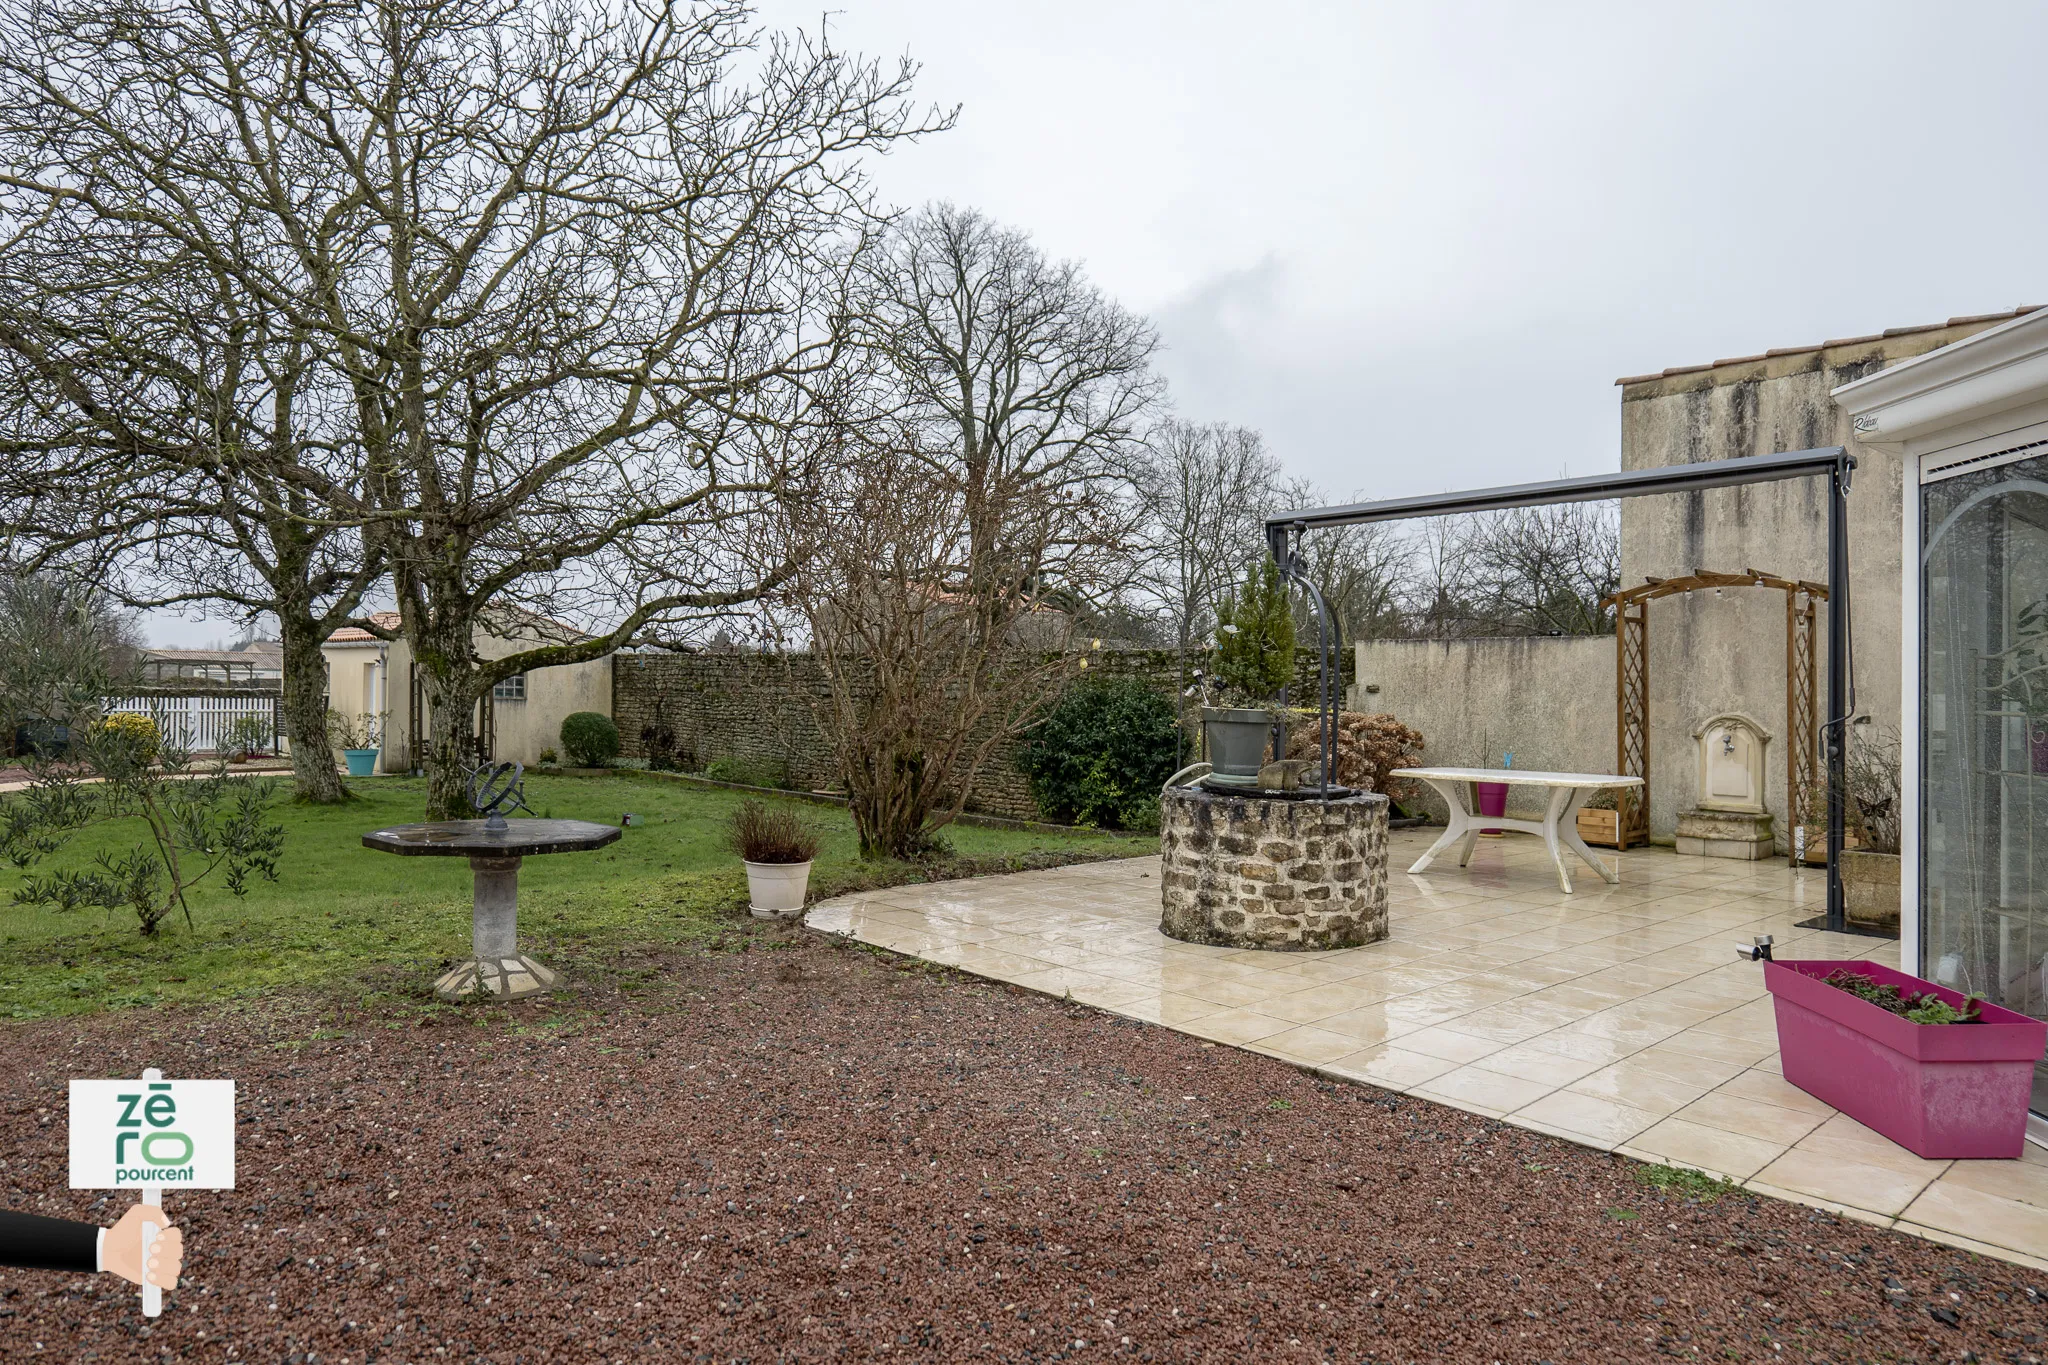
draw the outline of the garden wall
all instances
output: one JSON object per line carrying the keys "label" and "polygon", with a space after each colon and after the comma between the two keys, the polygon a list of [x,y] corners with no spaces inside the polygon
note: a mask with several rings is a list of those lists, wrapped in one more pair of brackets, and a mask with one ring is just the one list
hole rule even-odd
{"label": "garden wall", "polygon": [[[1512,751],[1517,769],[1612,773],[1615,761],[1615,665],[1613,635],[1362,641],[1355,645],[1357,681],[1347,696],[1350,710],[1390,712],[1425,736],[1425,765],[1499,768],[1505,751]],[[1516,815],[1529,814],[1520,807],[1542,797],[1533,789],[1513,789]],[[1433,792],[1423,792],[1417,805],[1441,819],[1442,802]]]}
{"label": "garden wall", "polygon": [[[829,686],[824,670],[811,656],[748,652],[662,653],[615,654],[612,673],[612,710],[626,758],[646,758],[642,734],[659,713],[675,735],[680,765],[695,772],[720,759],[778,770],[792,787],[817,791],[839,788],[831,752],[819,728],[814,707],[822,710]],[[1026,782],[1013,763],[1011,745],[996,750],[970,790],[970,810],[1024,820],[1040,817]],[[1074,671],[1074,679],[1135,675],[1172,700],[1178,696],[1182,660],[1171,650],[1101,650],[1087,653],[1088,669]],[[1313,696],[1314,658],[1312,651],[1298,652],[1299,696]]]}

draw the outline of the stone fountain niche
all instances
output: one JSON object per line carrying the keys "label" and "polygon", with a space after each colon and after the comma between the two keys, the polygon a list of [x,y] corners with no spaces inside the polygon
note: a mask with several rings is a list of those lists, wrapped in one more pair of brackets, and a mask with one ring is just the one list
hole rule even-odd
{"label": "stone fountain niche", "polygon": [[1765,806],[1766,751],[1771,737],[1755,720],[1737,713],[1724,713],[1709,720],[1694,732],[1697,789],[1695,806],[1680,815],[1676,832],[1676,851],[1682,854],[1750,860],[1770,858],[1776,850],[1771,817]]}

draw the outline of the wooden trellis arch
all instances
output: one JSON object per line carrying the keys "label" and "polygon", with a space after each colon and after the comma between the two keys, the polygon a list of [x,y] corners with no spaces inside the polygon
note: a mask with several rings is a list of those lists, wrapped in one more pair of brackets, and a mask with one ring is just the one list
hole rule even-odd
{"label": "wooden trellis arch", "polygon": [[1648,603],[1654,599],[1711,588],[1758,587],[1784,591],[1786,606],[1786,677],[1788,838],[1814,823],[1813,792],[1819,777],[1817,698],[1816,603],[1827,600],[1828,588],[1813,582],[1783,579],[1750,568],[1737,575],[1696,570],[1691,575],[1669,579],[1649,578],[1641,585],[1620,591],[1602,603],[1616,614],[1617,704],[1617,772],[1643,778],[1643,786],[1620,792],[1618,844],[1647,843],[1650,782],[1648,698],[1649,694]]}

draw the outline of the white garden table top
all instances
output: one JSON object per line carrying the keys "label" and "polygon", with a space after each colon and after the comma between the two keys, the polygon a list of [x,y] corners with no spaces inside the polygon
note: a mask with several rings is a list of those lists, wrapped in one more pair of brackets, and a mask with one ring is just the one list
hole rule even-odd
{"label": "white garden table top", "polygon": [[[1592,794],[1604,788],[1642,786],[1643,778],[1607,774],[1565,773],[1534,770],[1436,767],[1396,769],[1391,776],[1424,781],[1444,797],[1450,812],[1447,830],[1408,871],[1418,875],[1454,843],[1462,843],[1458,866],[1467,866],[1481,830],[1524,831],[1544,838],[1564,892],[1573,890],[1565,854],[1569,850],[1611,883],[1619,882],[1618,866],[1611,870],[1577,837],[1576,812]],[[1476,814],[1468,803],[1469,784],[1482,782],[1550,788],[1552,793],[1541,821]]]}

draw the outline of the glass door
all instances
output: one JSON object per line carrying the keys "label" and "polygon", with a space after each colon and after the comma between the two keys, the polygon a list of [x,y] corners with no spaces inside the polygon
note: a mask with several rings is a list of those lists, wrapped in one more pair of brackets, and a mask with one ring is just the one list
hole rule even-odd
{"label": "glass door", "polygon": [[[1973,469],[1922,486],[1921,923],[1924,968],[1931,978],[2038,1018],[2048,1018],[2048,783],[2048,454]],[[2032,1109],[2048,1114],[2048,1065],[2037,1067]]]}

